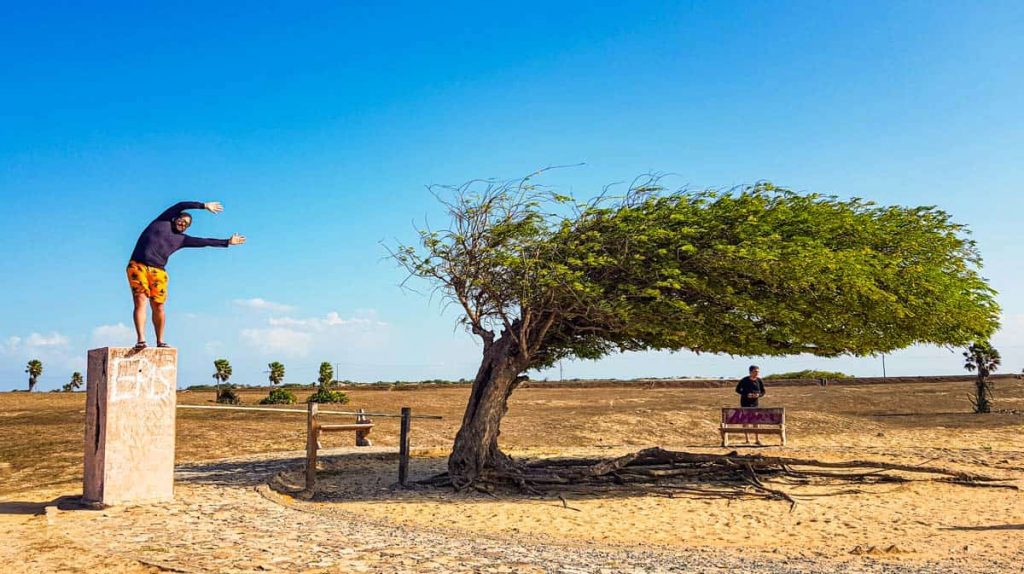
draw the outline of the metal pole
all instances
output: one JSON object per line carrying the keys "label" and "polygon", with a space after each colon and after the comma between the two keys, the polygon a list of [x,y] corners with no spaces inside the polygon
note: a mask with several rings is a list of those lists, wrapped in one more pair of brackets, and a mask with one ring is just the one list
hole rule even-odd
{"label": "metal pole", "polygon": [[400,443],[399,448],[400,449],[399,472],[399,484],[404,487],[407,481],[409,457],[409,436],[411,417],[411,408],[407,407],[401,407]]}
{"label": "metal pole", "polygon": [[881,357],[882,361],[883,377],[884,380],[886,376],[885,355],[886,354],[882,354]]}

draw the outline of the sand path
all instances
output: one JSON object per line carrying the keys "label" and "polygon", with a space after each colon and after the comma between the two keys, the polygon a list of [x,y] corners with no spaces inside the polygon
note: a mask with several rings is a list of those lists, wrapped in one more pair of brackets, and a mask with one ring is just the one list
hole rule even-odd
{"label": "sand path", "polygon": [[[743,556],[734,549],[623,548],[594,544],[545,544],[529,537],[493,536],[434,528],[394,525],[337,510],[326,513],[309,510],[312,506],[272,492],[265,484],[273,475],[301,463],[299,458],[275,455],[178,466],[175,502],[156,505],[98,510],[75,509],[74,498],[54,499],[48,512],[45,503],[4,503],[6,511],[0,518],[0,533],[7,542],[0,550],[4,572],[203,572],[476,572],[627,573],[686,572],[858,573],[865,572],[1005,572],[1011,564],[952,561],[900,563],[865,556],[845,561],[795,557]],[[355,449],[335,449],[329,454],[342,455]],[[42,492],[21,498],[45,499]]]}

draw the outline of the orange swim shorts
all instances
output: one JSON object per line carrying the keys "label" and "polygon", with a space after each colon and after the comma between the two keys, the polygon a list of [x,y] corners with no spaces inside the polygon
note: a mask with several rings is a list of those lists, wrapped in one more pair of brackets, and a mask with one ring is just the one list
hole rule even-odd
{"label": "orange swim shorts", "polygon": [[134,261],[130,261],[126,270],[129,284],[134,294],[143,294],[156,303],[165,303],[167,296],[168,276],[165,270],[155,267],[145,265]]}

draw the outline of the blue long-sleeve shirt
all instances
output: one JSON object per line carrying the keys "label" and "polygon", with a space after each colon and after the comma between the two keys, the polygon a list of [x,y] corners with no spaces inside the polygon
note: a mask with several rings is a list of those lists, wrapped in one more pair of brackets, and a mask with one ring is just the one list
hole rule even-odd
{"label": "blue long-sleeve shirt", "polygon": [[229,240],[223,239],[197,238],[175,231],[172,221],[182,212],[189,209],[203,209],[205,204],[201,202],[179,202],[162,213],[146,227],[140,236],[132,253],[131,260],[145,265],[162,269],[166,266],[168,258],[176,251],[182,248],[205,247],[213,246],[220,247],[229,247]]}

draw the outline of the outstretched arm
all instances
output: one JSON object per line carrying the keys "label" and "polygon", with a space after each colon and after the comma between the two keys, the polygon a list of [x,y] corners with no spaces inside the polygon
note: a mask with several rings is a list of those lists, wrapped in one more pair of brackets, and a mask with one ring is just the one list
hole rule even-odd
{"label": "outstretched arm", "polygon": [[186,248],[209,247],[227,247],[230,245],[237,245],[245,243],[246,238],[236,233],[228,239],[199,238],[186,235],[182,246]]}
{"label": "outstretched arm", "polygon": [[180,213],[186,210],[193,209],[205,209],[215,214],[224,210],[220,202],[205,202],[186,201],[180,202],[167,209],[156,218],[157,221],[170,221]]}

